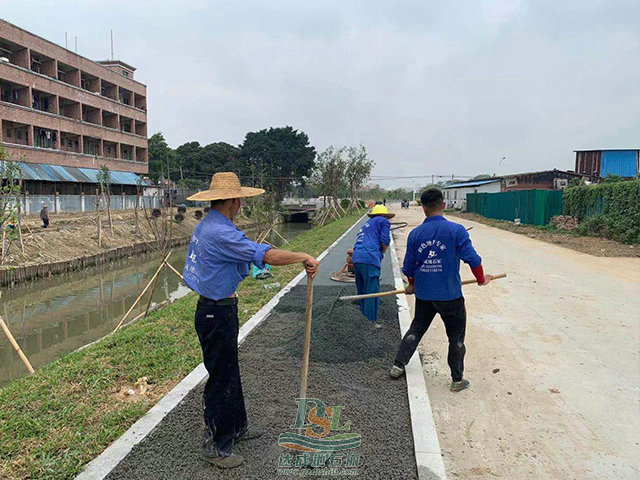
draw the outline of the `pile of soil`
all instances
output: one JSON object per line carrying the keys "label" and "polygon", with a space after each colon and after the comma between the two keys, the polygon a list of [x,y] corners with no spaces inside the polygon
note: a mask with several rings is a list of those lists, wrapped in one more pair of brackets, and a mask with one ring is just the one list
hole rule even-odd
{"label": "pile of soil", "polygon": [[459,211],[447,213],[447,216],[455,216],[467,219],[512,232],[525,235],[535,239],[558,245],[584,253],[599,257],[640,257],[640,245],[628,245],[604,238],[596,237],[581,236],[571,231],[555,231],[547,229],[539,228],[529,225],[517,225],[512,222],[492,219],[474,213],[460,212]]}

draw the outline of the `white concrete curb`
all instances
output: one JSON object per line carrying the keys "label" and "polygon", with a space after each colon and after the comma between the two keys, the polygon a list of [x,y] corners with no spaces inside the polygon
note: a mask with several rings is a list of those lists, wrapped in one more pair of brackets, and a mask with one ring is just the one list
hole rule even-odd
{"label": "white concrete curb", "polygon": [[[188,393],[207,377],[207,372],[202,362],[141,418],[97,457],[89,463],[83,471],[77,476],[76,480],[103,480],[119,462],[126,457],[133,447],[141,441],[162,421],[164,417],[178,405]],[[307,275],[302,271],[281,290],[240,328],[238,342],[240,346],[250,332],[259,326],[267,317],[278,303],[280,299]],[[363,218],[361,217],[331,245],[316,258],[321,261]]]}
{"label": "white concrete curb", "polygon": [[[434,420],[423,372],[422,364],[417,350],[405,368],[416,461],[419,480],[446,480],[446,472],[438,439]],[[402,337],[409,328],[412,321],[406,295],[397,295],[398,313]],[[404,287],[394,242],[391,235],[391,257],[396,290]]]}

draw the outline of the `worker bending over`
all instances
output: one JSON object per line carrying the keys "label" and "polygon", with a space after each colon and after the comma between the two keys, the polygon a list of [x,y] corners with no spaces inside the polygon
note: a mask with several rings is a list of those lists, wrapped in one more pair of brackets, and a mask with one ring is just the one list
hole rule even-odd
{"label": "worker bending over", "polygon": [[194,201],[211,201],[211,209],[194,230],[187,254],[184,275],[185,283],[200,295],[195,314],[195,328],[201,345],[204,364],[209,374],[203,393],[204,423],[202,454],[205,460],[221,468],[234,468],[245,462],[240,455],[233,454],[233,443],[261,436],[261,432],[255,428],[249,429],[242,390],[238,360],[238,334],[239,330],[237,286],[249,274],[251,263],[262,269],[266,263],[275,266],[287,265],[301,262],[309,275],[315,276],[318,269],[318,262],[308,254],[272,249],[269,245],[256,243],[246,237],[244,233],[235,227],[232,221],[241,208],[243,198],[265,193],[262,189],[242,187],[236,175],[228,172],[214,174],[209,189],[187,198]]}
{"label": "worker bending over", "polygon": [[436,314],[440,315],[444,323],[449,342],[448,359],[452,379],[451,391],[457,392],[469,387],[470,382],[463,378],[465,347],[466,312],[459,271],[460,259],[469,265],[479,285],[487,285],[491,280],[491,276],[483,273],[481,258],[474,249],[468,234],[462,225],[446,220],[442,215],[445,207],[442,192],[434,187],[421,193],[421,204],[427,219],[409,234],[402,271],[408,279],[407,294],[416,294],[414,320],[403,338],[390,373],[391,378],[400,378],[404,373],[405,366],[409,361]]}
{"label": "worker bending over", "polygon": [[[356,285],[358,294],[380,293],[380,279],[381,261],[390,243],[390,220],[395,214],[389,214],[387,207],[382,205],[375,205],[369,215],[370,219],[362,227],[358,232],[351,257],[355,272]],[[373,324],[377,328],[383,327],[378,322],[378,314],[380,302],[380,298],[360,299],[360,307],[362,312]]]}

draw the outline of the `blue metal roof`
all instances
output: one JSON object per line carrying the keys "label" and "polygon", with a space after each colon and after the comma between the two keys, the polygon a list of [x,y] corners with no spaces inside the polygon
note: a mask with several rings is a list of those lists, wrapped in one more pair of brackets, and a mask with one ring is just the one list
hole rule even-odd
{"label": "blue metal roof", "polygon": [[635,177],[638,173],[638,150],[607,150],[602,152],[601,163],[601,171],[600,176],[604,178],[609,175],[618,175],[622,177]]}
{"label": "blue metal roof", "polygon": [[493,178],[489,179],[485,179],[476,181],[461,183],[453,184],[442,187],[443,189],[458,188],[470,187],[482,185],[501,181],[501,178]]}
{"label": "blue metal roof", "polygon": [[[23,180],[34,180],[56,182],[98,183],[97,174],[99,170],[95,169],[53,165],[19,162],[22,173]],[[111,177],[111,183],[115,185],[136,185],[140,177],[133,172],[110,171]],[[142,185],[149,185],[147,181],[142,181]]]}

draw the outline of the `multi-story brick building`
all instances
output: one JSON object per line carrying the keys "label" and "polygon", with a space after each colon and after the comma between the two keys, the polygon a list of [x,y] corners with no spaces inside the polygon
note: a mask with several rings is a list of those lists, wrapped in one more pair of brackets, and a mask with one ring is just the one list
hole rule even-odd
{"label": "multi-story brick building", "polygon": [[137,175],[147,173],[147,101],[146,86],[134,80],[135,68],[119,60],[95,62],[0,19],[0,140],[13,160],[22,162],[24,175],[33,194],[49,194],[55,191],[68,194],[90,193],[95,189],[95,173],[104,164],[113,172],[114,184],[130,185],[129,190],[134,187]]}

